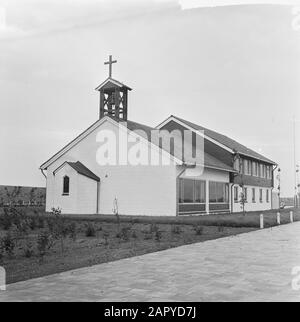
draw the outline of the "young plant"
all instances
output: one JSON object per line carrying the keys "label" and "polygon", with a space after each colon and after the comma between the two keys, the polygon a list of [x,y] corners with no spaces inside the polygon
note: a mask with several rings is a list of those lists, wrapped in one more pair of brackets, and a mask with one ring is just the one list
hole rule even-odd
{"label": "young plant", "polygon": [[37,241],[37,248],[39,255],[42,261],[46,253],[53,245],[52,237],[49,231],[44,230],[46,231],[42,231],[38,236]]}
{"label": "young plant", "polygon": [[29,240],[28,242],[27,240],[26,245],[24,249],[24,255],[26,258],[30,258],[34,255],[34,251],[32,243]]}
{"label": "young plant", "polygon": [[158,230],[156,230],[155,233],[155,240],[159,242],[161,241],[162,237],[162,232]]}
{"label": "young plant", "polygon": [[76,241],[77,235],[77,229],[76,224],[77,223],[73,222],[68,226],[68,230],[70,238],[74,241]]}
{"label": "young plant", "polygon": [[122,240],[127,241],[130,239],[130,232],[131,228],[129,227],[123,227],[120,232],[120,236]]}
{"label": "young plant", "polygon": [[96,235],[96,230],[93,224],[89,223],[88,224],[86,228],[86,232],[85,233],[86,237],[95,237]]}
{"label": "young plant", "polygon": [[172,225],[171,229],[171,233],[174,234],[181,234],[182,231],[181,230],[180,226],[176,225]]}
{"label": "young plant", "polygon": [[55,218],[52,229],[52,234],[55,239],[59,239],[60,240],[61,248],[61,252],[64,253],[64,239],[66,238],[67,234],[67,229],[65,223],[65,222],[61,215],[61,209],[59,208],[52,208],[52,216]]}
{"label": "young plant", "polygon": [[2,239],[2,246],[5,251],[8,255],[10,257],[12,257],[14,253],[15,246],[15,242],[9,231]]}
{"label": "young plant", "polygon": [[197,225],[194,226],[194,228],[196,235],[202,235],[203,234],[203,230],[204,230],[203,226],[201,226],[197,224]]}
{"label": "young plant", "polygon": [[218,232],[222,233],[223,231],[224,233],[224,226],[218,226]]}

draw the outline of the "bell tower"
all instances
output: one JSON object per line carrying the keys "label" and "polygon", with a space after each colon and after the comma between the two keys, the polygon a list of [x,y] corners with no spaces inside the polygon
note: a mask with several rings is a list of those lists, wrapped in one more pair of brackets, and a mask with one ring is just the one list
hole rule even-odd
{"label": "bell tower", "polygon": [[112,78],[112,64],[116,63],[116,60],[112,60],[111,54],[109,57],[109,61],[104,63],[105,65],[109,65],[109,77],[101,84],[95,89],[100,92],[100,108],[99,119],[107,115],[114,117],[118,119],[126,121],[128,114],[128,92],[132,90],[131,88],[120,82]]}

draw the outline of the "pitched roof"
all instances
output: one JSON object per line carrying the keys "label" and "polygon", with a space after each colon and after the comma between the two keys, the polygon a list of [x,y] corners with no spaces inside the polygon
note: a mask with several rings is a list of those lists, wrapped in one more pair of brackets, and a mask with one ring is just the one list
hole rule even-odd
{"label": "pitched roof", "polygon": [[196,130],[200,131],[204,131],[204,134],[209,137],[227,147],[240,154],[254,158],[263,161],[268,162],[266,163],[276,164],[275,162],[252,150],[232,139],[224,135],[201,126],[196,124],[180,118],[176,116],[172,115],[172,117],[186,124]]}
{"label": "pitched roof", "polygon": [[100,84],[95,90],[99,90],[98,91],[104,86],[109,83],[113,83],[113,84],[118,86],[122,88],[122,87],[126,88],[131,91],[132,89],[126,85],[121,82],[110,77],[108,77],[105,81]]}
{"label": "pitched roof", "polygon": [[[233,168],[222,162],[221,160],[217,159],[204,151],[204,165],[206,167],[224,170],[232,172],[236,172]],[[147,137],[144,138],[150,141],[151,139],[151,131],[156,130],[157,132],[157,129],[149,126],[128,120],[127,121],[127,128],[131,131],[142,130],[146,133]],[[174,152],[170,154],[181,160],[182,158],[182,151],[181,146],[176,146],[175,144],[174,148]],[[193,158],[189,160],[185,159],[184,162],[191,163],[195,162]],[[109,116],[109,117],[118,122],[124,122],[123,120],[119,120],[113,117]],[[203,151],[197,151],[199,156]],[[171,152],[165,149],[169,154]],[[156,142],[151,142],[154,143]]]}
{"label": "pitched roof", "polygon": [[[78,136],[49,159],[40,166],[40,169],[45,170],[47,169],[49,165],[55,161],[67,151],[79,142],[83,138],[96,128],[106,119],[110,119],[116,122],[122,122],[123,125],[125,125],[124,121],[111,116],[106,116],[92,124],[89,128],[84,131]],[[237,172],[233,168],[227,165],[220,160],[219,160],[205,152],[204,153],[204,166],[210,168],[218,169],[227,171],[232,172]],[[158,129],[151,127],[132,121],[128,120],[127,119],[126,126],[130,131],[141,130],[145,132],[147,137],[144,139],[151,140],[151,131]],[[190,163],[194,163],[194,160],[182,160],[181,155],[181,150],[179,146],[174,146],[174,152],[173,156],[183,162]],[[168,153],[172,154],[167,150]],[[199,151],[200,153],[203,151]]]}
{"label": "pitched roof", "polygon": [[65,162],[69,165],[78,173],[89,178],[99,182],[100,180],[100,178],[91,171],[79,161],[75,162]]}

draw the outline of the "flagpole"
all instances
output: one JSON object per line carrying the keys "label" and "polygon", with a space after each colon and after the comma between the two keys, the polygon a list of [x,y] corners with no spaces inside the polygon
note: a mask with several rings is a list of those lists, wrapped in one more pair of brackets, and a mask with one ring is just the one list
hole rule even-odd
{"label": "flagpole", "polygon": [[295,115],[293,115],[293,143],[294,161],[294,206],[297,207],[298,207],[297,189],[297,183],[296,160],[296,138],[295,121]]}

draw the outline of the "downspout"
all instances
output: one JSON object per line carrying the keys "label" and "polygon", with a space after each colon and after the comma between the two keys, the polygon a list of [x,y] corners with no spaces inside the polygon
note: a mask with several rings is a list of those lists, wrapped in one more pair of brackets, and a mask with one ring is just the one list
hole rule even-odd
{"label": "downspout", "polygon": [[100,185],[100,181],[97,181],[97,191],[96,206],[96,214],[100,213],[99,212],[99,199]]}
{"label": "downspout", "polygon": [[186,169],[186,165],[184,163],[182,164],[184,168],[177,176],[176,179],[176,216],[179,216],[179,182],[180,176],[184,173]]}
{"label": "downspout", "polygon": [[234,184],[235,183],[231,183],[231,190],[230,188],[231,192],[231,199],[230,197],[231,201],[231,209],[230,213],[233,213],[233,189],[232,191]]}

